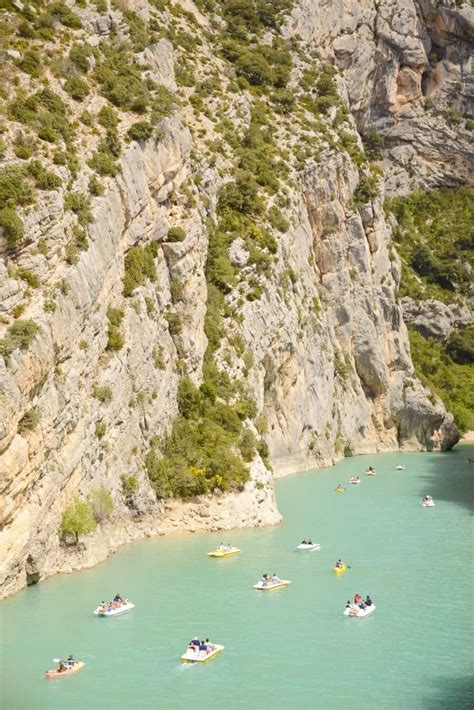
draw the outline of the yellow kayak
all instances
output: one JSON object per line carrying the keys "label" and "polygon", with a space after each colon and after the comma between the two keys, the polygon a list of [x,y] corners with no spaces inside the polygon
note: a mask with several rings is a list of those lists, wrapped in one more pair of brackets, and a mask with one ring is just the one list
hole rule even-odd
{"label": "yellow kayak", "polygon": [[228,557],[240,554],[241,550],[235,547],[231,547],[229,548],[217,548],[217,549],[207,553],[207,556],[217,558],[221,558]]}
{"label": "yellow kayak", "polygon": [[344,488],[346,487],[339,486],[334,490],[338,493],[344,493],[346,489]]}
{"label": "yellow kayak", "polygon": [[333,570],[336,575],[340,575],[346,571],[346,567],[345,564],[340,567],[333,566]]}

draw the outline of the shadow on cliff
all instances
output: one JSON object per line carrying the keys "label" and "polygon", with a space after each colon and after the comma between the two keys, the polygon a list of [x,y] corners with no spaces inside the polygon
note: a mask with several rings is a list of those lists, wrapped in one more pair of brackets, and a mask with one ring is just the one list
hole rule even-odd
{"label": "shadow on cliff", "polygon": [[[461,446],[449,452],[439,454],[440,460],[433,463],[433,467],[439,471],[436,477],[430,475],[423,478],[427,483],[420,492],[420,498],[427,494],[431,495],[436,502],[443,501],[454,503],[463,507],[472,513],[474,510],[474,446]],[[468,459],[473,461],[469,464]]]}
{"label": "shadow on cliff", "polygon": [[472,710],[474,707],[474,676],[470,676],[453,678],[441,677],[434,679],[431,685],[432,693],[432,697],[423,700],[422,703],[423,710],[445,710],[450,707],[453,710]]}

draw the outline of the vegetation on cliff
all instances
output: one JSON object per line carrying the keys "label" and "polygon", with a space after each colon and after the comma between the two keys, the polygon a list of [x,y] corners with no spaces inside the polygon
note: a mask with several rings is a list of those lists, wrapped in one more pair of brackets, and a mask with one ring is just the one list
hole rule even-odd
{"label": "vegetation on cliff", "polygon": [[[400,296],[410,296],[416,300],[436,299],[445,303],[464,303],[471,293],[474,264],[474,189],[467,187],[459,187],[412,193],[407,197],[396,197],[387,202],[387,208],[396,216],[398,224],[394,231],[394,239],[403,264]],[[453,331],[445,343],[436,341],[412,330],[410,334],[411,352],[416,371],[422,382],[436,392],[454,416],[460,431],[474,429],[474,330],[472,325],[460,330]]]}

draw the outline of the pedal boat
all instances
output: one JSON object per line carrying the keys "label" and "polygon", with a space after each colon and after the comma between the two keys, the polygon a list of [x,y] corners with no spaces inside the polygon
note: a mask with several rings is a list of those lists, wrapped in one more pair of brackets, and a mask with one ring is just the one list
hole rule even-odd
{"label": "pedal boat", "polygon": [[338,576],[342,574],[346,571],[346,565],[344,564],[340,567],[338,567],[334,566],[333,569],[334,573]]}
{"label": "pedal boat", "polygon": [[365,473],[365,475],[370,476],[374,476],[376,475],[376,471],[374,470],[366,470]]}
{"label": "pedal boat", "polygon": [[287,580],[280,580],[277,582],[270,582],[264,586],[259,582],[252,586],[254,589],[262,591],[272,591],[284,588],[291,584],[291,581]]}
{"label": "pedal boat", "polygon": [[56,679],[65,677],[76,673],[80,671],[84,666],[84,662],[78,660],[73,666],[59,673],[57,670],[52,670],[46,671],[45,676],[48,679]]}
{"label": "pedal boat", "polygon": [[223,558],[233,556],[240,554],[241,550],[236,547],[228,547],[230,548],[222,549],[218,548],[212,551],[207,553],[207,556],[215,558]]}
{"label": "pedal boat", "polygon": [[360,478],[352,477],[349,481],[350,484],[360,484],[361,482]]}
{"label": "pedal boat", "polygon": [[304,543],[300,543],[297,547],[296,549],[301,550],[319,550],[321,547],[321,545],[317,543],[310,543],[312,544]]}
{"label": "pedal boat", "polygon": [[346,490],[346,488],[342,486],[337,486],[335,490],[335,492],[340,493],[344,493]]}
{"label": "pedal boat", "polygon": [[94,615],[101,617],[108,617],[117,616],[132,610],[136,607],[134,604],[130,602],[123,604],[119,607],[109,609],[100,605],[93,611]]}
{"label": "pedal boat", "polygon": [[181,656],[181,661],[184,663],[205,663],[213,658],[223,651],[225,647],[222,645],[216,644],[212,644],[213,647],[211,651],[207,652],[205,651],[201,651],[197,648],[188,648],[186,652]]}
{"label": "pedal boat", "polygon": [[345,616],[352,617],[363,618],[369,615],[375,611],[376,607],[373,603],[371,606],[366,606],[366,608],[362,609],[354,605],[345,608],[343,614]]}
{"label": "pedal boat", "polygon": [[422,508],[423,507],[435,507],[435,502],[431,499],[427,500],[422,500],[420,504]]}
{"label": "pedal boat", "polygon": [[396,468],[396,470],[405,470],[405,465],[398,465],[394,468]]}

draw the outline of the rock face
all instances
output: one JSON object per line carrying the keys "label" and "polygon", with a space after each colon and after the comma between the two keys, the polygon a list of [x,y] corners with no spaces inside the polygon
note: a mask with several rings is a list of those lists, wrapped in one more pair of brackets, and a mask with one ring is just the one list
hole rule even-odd
{"label": "rock face", "polygon": [[474,117],[473,47],[474,33],[474,9],[471,4],[434,0],[382,0],[378,2],[334,2],[329,5],[303,0],[297,6],[287,27],[289,33],[297,32],[309,43],[334,59],[345,81],[350,105],[362,136],[376,129],[383,138],[387,152],[383,164],[386,174],[386,189],[388,194],[403,194],[417,186],[428,187],[465,183],[472,184],[474,155],[469,133],[457,119],[460,108],[469,116]]}
{"label": "rock face", "polygon": [[405,322],[411,326],[425,337],[433,338],[442,342],[447,341],[454,328],[466,328],[472,321],[472,316],[469,307],[457,304],[445,304],[439,301],[432,299],[417,302],[413,299],[409,297],[404,297],[401,302]]}
{"label": "rock face", "polygon": [[[93,222],[88,227],[89,248],[72,264],[61,259],[72,217],[62,208],[63,189],[42,193],[42,200],[25,214],[26,244],[13,255],[0,243],[0,314],[8,314],[26,298],[28,286],[11,269],[20,266],[38,275],[42,286],[27,302],[24,316],[41,326],[28,349],[16,348],[5,362],[0,356],[0,596],[52,574],[93,565],[122,543],[145,536],[188,530],[210,530],[279,523],[271,474],[257,455],[244,491],[202,497],[187,503],[157,500],[142,463],[152,437],[166,433],[177,412],[176,390],[183,371],[200,384],[207,341],[204,329],[208,291],[206,276],[210,221],[216,221],[216,197],[223,182],[224,156],[212,161],[203,156],[213,126],[204,117],[198,131],[194,114],[187,105],[160,123],[160,137],[130,143],[120,159],[120,174],[107,180],[106,192],[92,201]],[[382,207],[383,193],[366,201],[363,209],[354,208],[354,195],[361,176],[348,154],[326,147],[319,162],[310,164],[296,174],[285,209],[291,227],[279,233],[277,254],[269,278],[254,277],[262,293],[258,299],[247,298],[246,286],[229,290],[226,303],[240,312],[231,336],[240,337],[251,360],[239,356],[229,363],[230,335],[224,336],[215,355],[228,377],[244,373],[260,414],[267,418],[269,457],[276,475],[335,462],[345,455],[397,450],[449,449],[459,438],[451,417],[414,376],[402,308],[396,297],[401,268]],[[472,9],[396,0],[332,3],[329,8],[309,0],[299,0],[285,26],[286,36],[300,35],[308,48],[315,45],[338,65],[340,93],[346,96],[361,133],[375,126],[387,140],[384,158],[388,192],[468,178],[472,148],[444,117],[427,117],[420,102],[427,95],[444,104],[454,80],[463,83],[458,101],[469,102],[469,42],[472,37]],[[57,533],[63,510],[76,493],[85,496],[100,486],[111,492],[115,508],[111,519],[73,549],[62,546]],[[123,295],[124,259],[131,247],[156,244],[157,282],[144,280],[127,300]],[[139,56],[149,75],[172,91],[176,88],[173,46],[165,39],[147,47]],[[124,310],[120,329],[125,344],[118,353],[107,349],[110,307]],[[229,250],[230,261],[253,277],[249,251],[239,236]],[[249,124],[248,100],[236,94],[226,117]],[[106,16],[87,21],[93,44],[111,31],[112,20]],[[184,241],[167,241],[168,229],[178,223],[185,231]],[[121,483],[124,476],[135,476],[138,489],[127,497]],[[33,409],[40,414],[38,425],[27,429],[21,424]],[[148,2],[129,4],[146,18]],[[439,331],[442,338],[460,315],[453,316]],[[354,121],[350,123],[353,139],[361,146]],[[436,63],[428,58],[434,47],[441,52]],[[42,307],[54,291],[55,308]],[[179,316],[180,328],[173,328],[170,312]],[[4,336],[9,320],[0,324],[0,337]],[[185,189],[193,193],[193,202],[187,201]],[[189,178],[200,177],[190,189]],[[41,241],[48,249],[33,248]]]}

